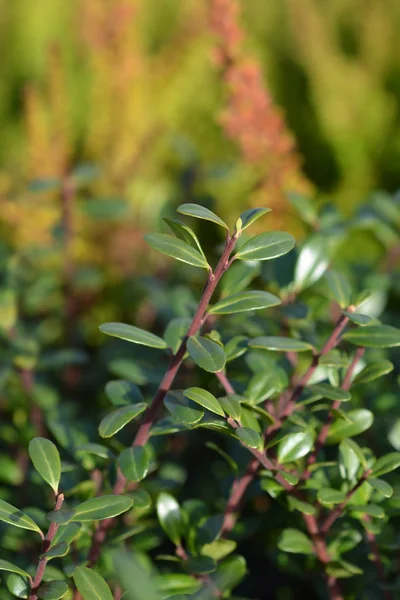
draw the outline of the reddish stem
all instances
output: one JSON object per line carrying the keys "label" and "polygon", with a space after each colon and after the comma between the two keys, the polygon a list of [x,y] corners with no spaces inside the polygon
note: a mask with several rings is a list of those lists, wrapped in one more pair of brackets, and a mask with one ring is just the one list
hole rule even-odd
{"label": "reddish stem", "polygon": [[348,502],[355,492],[359,489],[366,479],[369,472],[365,472],[357,483],[347,492],[345,500],[339,504],[337,506],[329,515],[324,522],[321,527],[321,531],[325,534],[328,532],[334,523],[341,515]]}
{"label": "reddish stem", "polygon": [[[385,589],[387,584],[385,571],[380,554],[379,548],[374,534],[366,528],[366,534],[377,570],[379,579],[382,587],[383,594],[386,600],[393,600],[392,596],[389,590]],[[364,515],[364,519],[368,524],[371,520],[370,515]]]}
{"label": "reddish stem", "polygon": [[[42,555],[39,560],[35,576],[31,584],[31,591],[29,596],[29,600],[37,600],[38,598],[37,593],[43,579],[43,578],[48,560],[48,558]],[[55,522],[51,522],[47,533],[42,543],[42,554],[48,551],[53,541],[59,527],[59,524]],[[54,510],[60,510],[64,500],[64,494],[58,494],[57,496]]]}

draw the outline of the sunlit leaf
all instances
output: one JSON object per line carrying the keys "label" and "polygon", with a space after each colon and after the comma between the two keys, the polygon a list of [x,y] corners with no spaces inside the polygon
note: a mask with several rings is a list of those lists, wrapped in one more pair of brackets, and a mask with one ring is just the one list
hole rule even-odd
{"label": "sunlit leaf", "polygon": [[111,322],[109,323],[105,323],[99,326],[99,329],[106,334],[127,341],[134,343],[160,349],[165,349],[167,346],[164,340],[153,334],[134,326],[122,323]]}

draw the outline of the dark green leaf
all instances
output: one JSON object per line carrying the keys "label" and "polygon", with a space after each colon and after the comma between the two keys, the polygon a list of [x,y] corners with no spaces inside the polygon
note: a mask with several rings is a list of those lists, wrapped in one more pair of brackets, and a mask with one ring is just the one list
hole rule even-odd
{"label": "dark green leaf", "polygon": [[209,314],[230,314],[262,309],[278,305],[282,302],[278,297],[267,292],[261,291],[249,290],[251,291],[241,292],[225,298],[217,303],[209,310]]}
{"label": "dark green leaf", "polygon": [[249,342],[249,346],[253,348],[265,349],[266,350],[284,352],[300,352],[313,350],[312,345],[304,341],[291,338],[271,336],[262,336],[253,339]]}
{"label": "dark green leaf", "polygon": [[341,418],[338,419],[331,425],[327,439],[328,443],[337,443],[348,437],[353,437],[358,435],[369,428],[372,424],[374,419],[373,413],[366,409],[356,409],[346,413],[351,422],[348,421]]}
{"label": "dark green leaf", "polygon": [[113,597],[109,587],[103,578],[95,571],[86,567],[77,567],[74,572],[73,575],[74,582],[77,588],[84,600],[113,600]]}
{"label": "dark green leaf", "polygon": [[184,523],[183,518],[179,504],[173,496],[165,492],[161,492],[157,499],[156,508],[159,521],[161,526],[170,540],[177,546],[180,542],[181,537],[184,532]]}
{"label": "dark green leaf", "polygon": [[122,552],[117,552],[114,556],[114,568],[123,588],[128,591],[124,596],[124,600],[161,600],[161,598],[155,590],[154,579],[147,571],[137,557],[128,555]]}
{"label": "dark green leaf", "polygon": [[104,459],[109,459],[113,457],[113,455],[109,448],[100,444],[90,443],[80,444],[75,450],[75,455],[86,455],[84,454],[94,455],[100,457]]}
{"label": "dark green leaf", "polygon": [[289,234],[285,232],[273,231],[274,232],[262,233],[251,238],[241,246],[240,250],[236,253],[235,257],[242,260],[267,260],[279,257],[287,253],[295,247],[295,239]]}
{"label": "dark green leaf", "polygon": [[189,337],[187,344],[187,349],[192,359],[198,366],[207,371],[214,373],[220,371],[224,368],[226,360],[225,354],[223,348],[215,342],[207,338],[199,336],[200,337]]}
{"label": "dark green leaf", "polygon": [[160,349],[164,349],[167,347],[165,341],[159,337],[142,329],[127,324],[114,322],[106,323],[99,326],[99,329],[106,334],[127,341],[138,344]]}
{"label": "dark green leaf", "polygon": [[354,323],[360,326],[365,326],[373,322],[374,318],[367,315],[351,312],[350,312],[343,310],[343,314],[347,317]]}
{"label": "dark green leaf", "polygon": [[122,472],[128,480],[136,482],[140,481],[146,477],[150,466],[150,460],[148,452],[145,447],[139,446],[135,446],[123,450],[118,459],[118,463]]}
{"label": "dark green leaf", "polygon": [[233,394],[225,397],[219,398],[219,402],[223,409],[226,414],[234,419],[240,419],[241,413],[241,408],[240,403],[241,397]]}
{"label": "dark green leaf", "polygon": [[191,324],[192,319],[185,317],[180,317],[172,320],[168,325],[164,333],[164,338],[169,348],[171,348],[172,352],[176,353]]}
{"label": "dark green leaf", "polygon": [[309,430],[289,435],[283,439],[281,441],[278,445],[277,456],[279,463],[284,464],[294,461],[308,454],[313,447],[314,439],[312,434]]}
{"label": "dark green leaf", "polygon": [[241,213],[240,217],[237,220],[235,224],[235,232],[239,233],[239,234],[257,220],[257,219],[271,211],[271,209],[267,208],[250,208]]}
{"label": "dark green leaf", "polygon": [[226,362],[229,362],[238,358],[244,354],[247,350],[248,344],[248,338],[244,336],[235,336],[229,340],[226,344],[224,349],[226,357]]}
{"label": "dark green leaf", "polygon": [[288,495],[288,505],[291,510],[299,510],[302,514],[313,515],[316,513],[316,507],[308,502],[303,501],[293,496]]}
{"label": "dark green leaf", "polygon": [[355,505],[349,506],[353,515],[356,516],[363,515],[367,515],[376,518],[383,519],[385,516],[385,512],[382,507],[375,504],[369,504],[367,505]]}
{"label": "dark green leaf", "polygon": [[209,267],[204,255],[190,245],[183,241],[167,234],[153,233],[144,236],[145,240],[155,249],[177,260],[198,268],[208,269]]}
{"label": "dark green leaf", "polygon": [[5,571],[15,573],[22,576],[22,577],[26,577],[29,578],[29,574],[24,570],[17,566],[5,560],[0,559],[0,571]]}
{"label": "dark green leaf", "polygon": [[327,506],[337,504],[344,502],[346,498],[346,494],[344,492],[330,488],[325,488],[318,491],[317,495],[318,501],[322,504]]}
{"label": "dark green leaf", "polygon": [[278,548],[285,552],[300,554],[314,554],[313,545],[310,539],[302,532],[296,529],[292,529],[290,528],[283,531],[278,541]]}
{"label": "dark green leaf", "polygon": [[115,380],[107,383],[105,387],[105,393],[114,406],[127,406],[139,402],[143,402],[143,397],[138,387],[130,381],[124,380]]}
{"label": "dark green leaf", "polygon": [[141,402],[136,404],[122,407],[117,409],[102,419],[98,429],[100,436],[104,438],[112,437],[132,420],[147,409],[147,405],[143,402]]}
{"label": "dark green leaf", "polygon": [[47,517],[50,521],[63,524],[69,522],[80,522],[101,520],[117,516],[125,512],[130,509],[133,503],[132,498],[120,495],[105,495],[90,499],[71,509],[62,509],[48,513]]}
{"label": "dark green leaf", "polygon": [[64,556],[68,553],[69,549],[69,545],[65,542],[61,542],[51,546],[51,547],[48,551],[41,555],[41,556],[45,556],[48,560],[55,558]]}
{"label": "dark green leaf", "polygon": [[237,473],[238,469],[238,466],[236,462],[231,458],[230,454],[229,454],[223,450],[216,444],[212,442],[206,442],[205,445],[219,454],[228,464],[234,473]]}
{"label": "dark green leaf", "polygon": [[373,464],[371,475],[374,477],[380,477],[385,474],[395,470],[400,466],[400,452],[392,452],[381,457]]}
{"label": "dark green leaf", "polygon": [[254,430],[248,427],[239,427],[235,430],[238,437],[243,443],[252,448],[260,448],[262,445],[262,441],[260,435]]}
{"label": "dark green leaf", "polygon": [[227,225],[223,220],[210,210],[200,205],[191,203],[181,204],[177,209],[177,211],[182,214],[205,220],[211,221],[227,229],[229,229]]}
{"label": "dark green leaf", "polygon": [[55,494],[57,494],[61,475],[61,468],[60,457],[56,446],[49,440],[41,437],[40,437],[38,437],[31,440],[29,444],[29,454],[32,462],[36,470],[39,474],[50,486],[53,490]]}
{"label": "dark green leaf", "polygon": [[209,392],[201,388],[195,387],[186,389],[183,393],[185,397],[186,397],[210,411],[221,416],[226,416],[218,400]]}
{"label": "dark green leaf", "polygon": [[328,284],[329,296],[339,304],[341,308],[345,308],[350,305],[351,299],[351,288],[346,278],[341,274],[335,271],[330,271],[325,274],[325,278]]}
{"label": "dark green leaf", "polygon": [[[48,600],[58,600],[66,595],[69,590],[67,583],[64,581],[52,580],[42,584],[39,588],[37,595],[39,599]],[[90,600],[90,596],[84,596],[84,600],[87,598]],[[94,596],[91,597],[94,598]],[[95,597],[98,598],[98,596]]]}
{"label": "dark green leaf", "polygon": [[169,392],[164,400],[164,403],[167,409],[176,420],[189,425],[196,423],[202,419],[204,415],[204,410],[199,408],[197,404],[194,403],[184,396],[182,392],[173,391],[175,392]]}
{"label": "dark green leaf", "polygon": [[319,384],[315,384],[308,387],[311,392],[316,395],[333,401],[337,401],[346,402],[351,400],[351,393],[348,391],[341,388],[335,387],[328,384],[321,383]]}
{"label": "dark green leaf", "polygon": [[30,594],[30,585],[28,579],[18,574],[12,573],[7,579],[7,587],[10,592],[15,596],[19,598],[27,598]]}
{"label": "dark green leaf", "polygon": [[354,380],[354,384],[363,384],[371,382],[380,377],[389,373],[393,370],[394,366],[390,361],[386,360],[380,360],[382,361],[377,361],[368,365],[356,376]]}
{"label": "dark green leaf", "polygon": [[192,573],[197,574],[205,574],[210,573],[215,571],[217,567],[217,563],[213,559],[208,556],[193,556],[186,560],[183,565],[186,570]]}
{"label": "dark green leaf", "polygon": [[237,586],[245,576],[247,568],[245,559],[241,556],[231,556],[224,560],[215,573],[211,574],[211,577],[218,589],[226,592]]}
{"label": "dark green leaf", "polygon": [[29,516],[25,514],[17,508],[6,502],[0,499],[0,520],[14,526],[25,529],[35,531],[41,534],[41,530],[39,527]]}
{"label": "dark green leaf", "polygon": [[155,584],[158,591],[163,594],[163,598],[169,598],[178,594],[193,594],[199,590],[201,586],[201,582],[190,576],[183,574],[172,573],[168,574],[158,575],[155,579]]}
{"label": "dark green leaf", "polygon": [[198,251],[205,257],[199,241],[195,233],[185,224],[177,220],[172,219],[164,217],[164,221],[168,224],[171,229],[176,236],[177,237],[188,244],[193,248]]}
{"label": "dark green leaf", "polygon": [[396,328],[386,325],[367,325],[365,327],[354,329],[344,334],[343,338],[356,345],[366,347],[380,348],[400,346],[400,330]]}
{"label": "dark green leaf", "polygon": [[385,481],[381,479],[375,478],[368,478],[368,482],[374,489],[378,491],[384,496],[389,499],[393,494],[393,490],[392,486]]}

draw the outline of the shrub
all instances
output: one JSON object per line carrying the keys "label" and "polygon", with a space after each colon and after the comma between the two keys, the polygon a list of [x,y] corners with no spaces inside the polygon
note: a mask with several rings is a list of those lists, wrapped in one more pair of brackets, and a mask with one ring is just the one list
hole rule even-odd
{"label": "shrub", "polygon": [[[97,358],[96,373],[87,366],[85,385],[75,388],[70,368],[84,357],[55,345],[48,314],[42,323],[38,315],[18,314],[24,280],[12,259],[5,270],[1,312],[3,369],[1,409],[13,418],[0,429],[11,454],[3,456],[0,514],[4,558],[0,562],[4,577],[2,598],[107,600],[122,597],[135,600],[240,597],[294,597],[296,585],[329,599],[391,597],[396,584],[395,560],[399,481],[393,473],[400,464],[399,422],[389,416],[397,404],[389,352],[400,344],[400,331],[390,310],[383,314],[390,277],[390,261],[381,263],[387,272],[370,276],[367,256],[356,272],[348,245],[357,227],[365,230],[365,220],[346,224],[328,210],[318,216],[305,198],[291,199],[310,228],[310,235],[298,252],[291,234],[275,231],[250,236],[251,225],[270,211],[264,208],[245,210],[232,229],[214,213],[198,204],[181,204],[178,213],[205,221],[210,236],[225,233],[216,266],[212,268],[195,233],[184,221],[165,219],[173,234],[156,233],[145,236],[149,246],[183,263],[179,286],[146,281],[155,312],[153,333],[126,323],[106,322],[99,329],[112,338]],[[118,378],[106,383],[105,392],[95,404],[96,387],[106,367]],[[395,202],[389,216],[374,224],[381,233],[398,214]],[[193,291],[204,286],[196,301]],[[252,570],[255,555],[260,568]]]}

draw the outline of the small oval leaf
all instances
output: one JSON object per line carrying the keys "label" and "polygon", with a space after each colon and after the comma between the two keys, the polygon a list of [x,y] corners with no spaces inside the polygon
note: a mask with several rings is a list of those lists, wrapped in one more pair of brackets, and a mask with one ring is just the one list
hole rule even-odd
{"label": "small oval leaf", "polygon": [[136,404],[128,406],[124,406],[116,410],[104,417],[100,423],[98,430],[101,437],[106,438],[111,437],[114,435],[129,423],[133,419],[146,410],[147,406],[145,403],[141,402]]}
{"label": "small oval leaf", "polygon": [[326,506],[337,504],[344,502],[346,498],[346,494],[344,492],[330,488],[326,488],[318,491],[317,495],[318,501],[322,504]]}
{"label": "small oval leaf", "polygon": [[218,400],[209,392],[201,388],[196,387],[192,387],[187,389],[183,392],[184,396],[195,402],[201,406],[212,412],[221,416],[225,416],[220,404]]}
{"label": "small oval leaf", "polygon": [[180,205],[177,209],[177,211],[182,214],[196,218],[210,221],[215,223],[227,229],[229,229],[227,225],[223,220],[210,210],[200,205],[192,203],[187,203]]}
{"label": "small oval leaf", "polygon": [[327,440],[328,443],[337,443],[344,439],[344,438],[356,436],[368,429],[372,425],[374,418],[373,413],[366,409],[356,409],[346,413],[347,419],[339,418],[331,425]]}
{"label": "small oval leaf", "polygon": [[30,578],[28,577],[30,577],[28,573],[27,572],[16,565],[13,564],[8,561],[1,559],[0,560],[0,571],[5,571],[15,573],[24,577]]}
{"label": "small oval leaf", "polygon": [[30,441],[28,450],[32,462],[36,470],[46,483],[48,483],[53,490],[55,494],[57,494],[61,475],[61,468],[60,457],[56,446],[49,440],[38,436]]}
{"label": "small oval leaf", "polygon": [[333,401],[337,401],[346,402],[351,400],[351,394],[349,391],[327,384],[322,383],[308,386],[308,388],[312,393],[316,395]]}
{"label": "small oval leaf", "polygon": [[354,329],[344,334],[343,338],[356,345],[365,347],[380,348],[393,347],[400,346],[400,330],[391,326],[385,325],[366,325],[365,327]]}
{"label": "small oval leaf", "polygon": [[70,509],[61,509],[48,513],[47,518],[52,522],[64,524],[70,522],[80,522],[101,520],[117,516],[129,510],[133,503],[132,498],[120,495],[105,495],[90,499]]}
{"label": "small oval leaf", "polygon": [[249,290],[251,291],[241,292],[225,298],[217,303],[209,310],[209,314],[229,314],[238,313],[255,310],[260,310],[281,304],[281,300],[276,296],[267,292],[261,291]]}
{"label": "small oval leaf", "polygon": [[6,502],[0,499],[0,520],[14,526],[24,529],[35,531],[41,534],[41,530],[37,524],[27,515],[25,514],[17,508]]}
{"label": "small oval leaf", "polygon": [[214,373],[220,371],[224,368],[226,360],[225,354],[223,349],[220,345],[208,338],[198,336],[200,337],[189,337],[187,344],[187,349],[190,356],[197,365],[206,371]]}
{"label": "small oval leaf", "polygon": [[248,427],[239,427],[235,430],[238,437],[243,443],[252,448],[260,448],[262,445],[262,440],[260,435],[254,430]]}
{"label": "small oval leaf", "polygon": [[74,572],[73,575],[74,582],[77,588],[84,600],[113,600],[113,597],[109,587],[103,578],[93,570],[86,567],[77,567]]}
{"label": "small oval leaf", "polygon": [[170,540],[177,546],[180,542],[181,536],[184,530],[184,524],[180,506],[174,497],[168,493],[164,492],[161,492],[158,497],[156,507],[158,518],[161,526]]}
{"label": "small oval leaf", "polygon": [[62,598],[66,595],[69,590],[67,583],[65,581],[51,580],[44,583],[40,586],[37,595],[39,599],[44,600],[58,600]]}
{"label": "small oval leaf", "polygon": [[241,213],[240,217],[237,220],[235,226],[235,231],[240,234],[243,231],[253,223],[259,218],[272,210],[268,208],[250,208]]}
{"label": "small oval leaf", "polygon": [[165,341],[161,338],[144,330],[128,324],[116,322],[108,322],[110,323],[105,323],[99,326],[99,329],[104,333],[113,337],[114,337],[137,344],[151,347],[159,349],[165,349],[167,346]]}
{"label": "small oval leaf", "polygon": [[290,528],[283,531],[279,539],[277,544],[279,549],[285,552],[301,554],[314,554],[313,545],[310,539],[302,532],[296,529],[292,529]]}
{"label": "small oval leaf", "polygon": [[145,235],[144,238],[153,248],[170,257],[195,267],[207,269],[210,268],[204,255],[190,245],[183,241],[167,234],[155,233]]}
{"label": "small oval leaf", "polygon": [[308,454],[313,447],[314,439],[312,434],[309,430],[289,435],[283,439],[281,441],[278,445],[277,456],[279,463],[283,464],[294,461]]}
{"label": "small oval leaf", "polygon": [[380,360],[382,361],[377,361],[368,365],[356,376],[354,380],[354,384],[362,384],[368,383],[377,379],[380,377],[389,373],[393,370],[394,366],[390,361],[386,360]]}
{"label": "small oval leaf", "polygon": [[395,470],[400,467],[400,452],[392,452],[381,457],[373,464],[371,475],[374,477],[380,477],[385,474]]}
{"label": "small oval leaf", "polygon": [[253,348],[282,352],[300,352],[313,350],[313,346],[310,344],[301,340],[291,338],[272,336],[261,336],[249,341],[249,346]]}
{"label": "small oval leaf", "polygon": [[150,464],[150,458],[148,452],[145,447],[139,446],[135,446],[123,450],[119,457],[118,462],[122,472],[129,481],[137,482],[143,480],[147,475]]}
{"label": "small oval leaf", "polygon": [[272,232],[262,233],[251,238],[246,242],[242,246],[235,256],[235,258],[243,260],[269,260],[284,255],[294,248],[295,244],[295,238],[286,232],[274,231]]}

